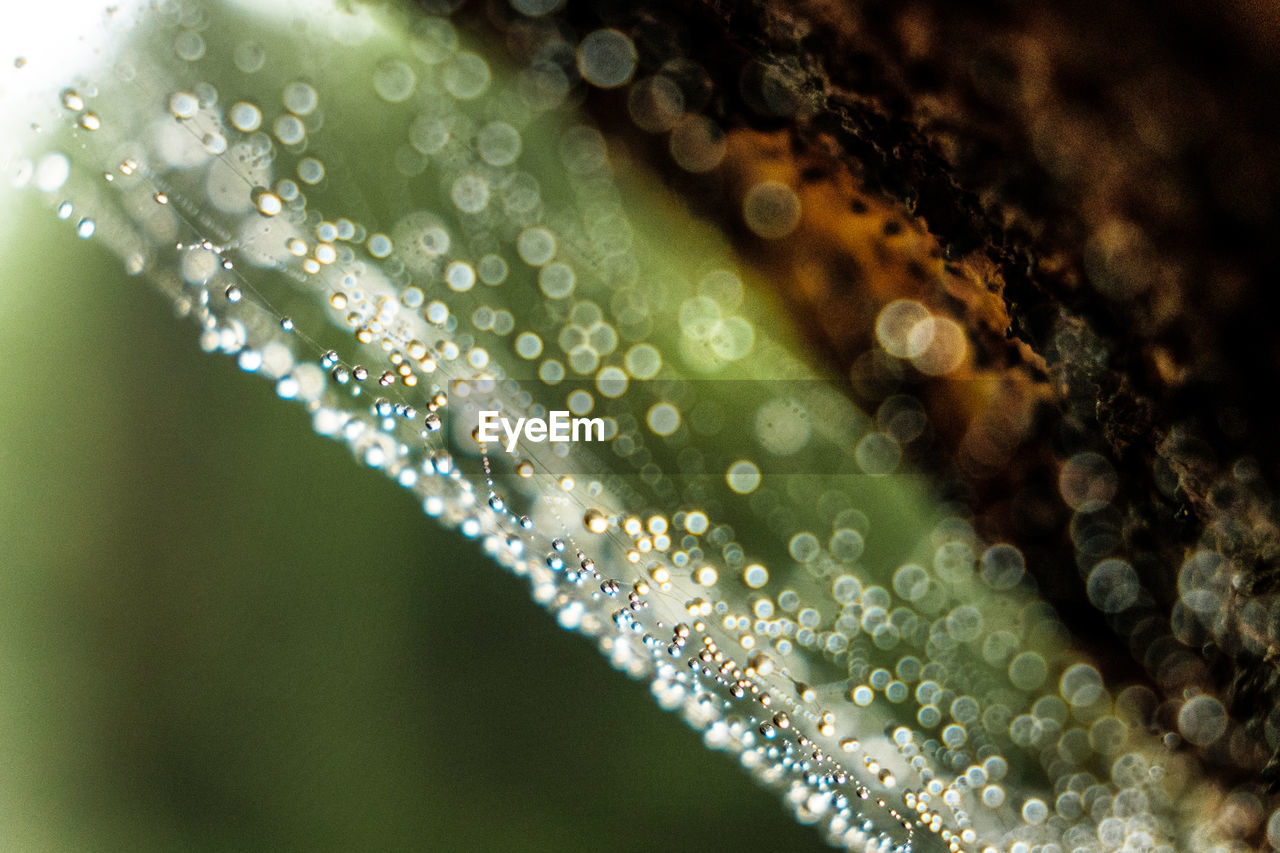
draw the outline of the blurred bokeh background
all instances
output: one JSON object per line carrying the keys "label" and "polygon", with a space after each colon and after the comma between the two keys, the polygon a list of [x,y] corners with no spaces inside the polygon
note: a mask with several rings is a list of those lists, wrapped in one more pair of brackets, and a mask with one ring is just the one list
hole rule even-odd
{"label": "blurred bokeh background", "polygon": [[757,789],[729,758],[706,751],[696,734],[657,708],[646,688],[613,672],[585,639],[562,632],[527,596],[525,585],[483,558],[475,544],[436,528],[406,492],[354,463],[344,449],[312,434],[304,412],[276,399],[269,384],[241,373],[230,359],[200,353],[194,332],[143,279],[125,277],[118,261],[26,195],[6,194],[7,225],[0,239],[0,734],[0,850],[478,850],[819,849],[817,832],[794,824],[773,794]]}

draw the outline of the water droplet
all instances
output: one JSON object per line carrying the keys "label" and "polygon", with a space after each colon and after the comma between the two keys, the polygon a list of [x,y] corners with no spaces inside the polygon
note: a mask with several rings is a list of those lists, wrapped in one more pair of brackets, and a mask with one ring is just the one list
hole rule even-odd
{"label": "water droplet", "polygon": [[391,103],[399,103],[405,101],[412,95],[417,83],[416,74],[409,65],[399,59],[387,59],[374,70],[373,85],[375,91],[382,99]]}
{"label": "water droplet", "polygon": [[227,139],[222,133],[216,132],[212,132],[202,135],[201,142],[206,151],[214,155],[220,155],[226,152],[228,147]]}
{"label": "water droplet", "polygon": [[1106,613],[1119,613],[1127,609],[1138,601],[1141,588],[1135,569],[1127,562],[1119,559],[1107,559],[1097,564],[1087,576],[1087,594],[1094,606]]}
{"label": "water droplet", "polygon": [[263,47],[255,42],[247,41],[237,44],[233,51],[233,60],[237,68],[245,73],[254,73],[260,70],[265,64],[266,55]]}
{"label": "water droplet", "polygon": [[306,127],[300,119],[293,115],[285,115],[277,118],[273,125],[273,130],[277,138],[285,145],[299,145],[306,139]]}
{"label": "water droplet", "polygon": [[264,187],[256,187],[251,192],[251,199],[257,210],[262,216],[271,217],[278,215],[283,209],[283,203],[280,197]]}
{"label": "water droplet", "polygon": [[286,85],[283,91],[282,102],[286,109],[298,116],[305,116],[311,114],[316,108],[318,104],[318,95],[314,87],[304,82],[296,81]]}
{"label": "water droplet", "polygon": [[596,86],[603,88],[616,88],[630,81],[637,65],[638,55],[635,46],[627,35],[615,29],[602,29],[589,33],[580,43],[577,53],[577,66],[584,79]]}
{"label": "water droplet", "polygon": [[179,91],[170,96],[168,105],[169,111],[177,119],[191,119],[196,115],[199,109],[199,102],[197,96],[189,92]]}
{"label": "water droplet", "polygon": [[253,104],[245,102],[239,102],[232,106],[229,112],[229,118],[232,126],[241,131],[247,133],[255,131],[261,126],[262,114],[258,107]]}
{"label": "water droplet", "polygon": [[556,249],[556,241],[554,236],[547,228],[535,227],[524,230],[517,239],[517,251],[522,260],[532,266],[541,266],[547,263],[554,256]]}
{"label": "water droplet", "polygon": [[1184,704],[1178,715],[1178,729],[1184,739],[1197,746],[1207,746],[1215,741],[1226,732],[1229,723],[1223,704],[1212,696],[1200,695],[1191,699]]}
{"label": "water droplet", "polygon": [[299,179],[308,184],[314,185],[320,182],[324,178],[326,173],[324,165],[318,160],[314,158],[308,157],[298,162],[297,172]]}
{"label": "water droplet", "polygon": [[465,213],[478,213],[484,210],[489,202],[490,193],[488,184],[483,177],[473,173],[468,173],[458,177],[453,183],[451,191],[451,199],[458,208]]}
{"label": "water droplet", "polygon": [[174,51],[177,56],[186,61],[197,61],[205,55],[206,47],[204,40],[200,34],[192,30],[184,30],[177,35],[174,42]]}
{"label": "water droplet", "polygon": [[694,582],[703,587],[710,587],[715,585],[718,580],[718,572],[712,566],[704,566],[693,572],[693,578]]}
{"label": "water droplet", "polygon": [[790,187],[777,181],[763,181],[753,186],[748,192],[743,203],[743,217],[749,228],[764,239],[775,240],[785,237],[792,233],[800,223],[801,209],[799,198]]}
{"label": "water droplet", "polygon": [[761,474],[759,468],[752,462],[748,460],[739,460],[730,466],[726,474],[726,480],[731,490],[739,494],[749,494],[757,489],[761,482]]}
{"label": "water droplet", "polygon": [[227,300],[232,303],[238,303],[241,299],[243,294],[239,286],[233,284],[227,287],[224,292]]}
{"label": "water droplet", "polygon": [[600,510],[592,507],[585,512],[583,522],[584,526],[588,531],[598,534],[605,532],[608,527],[608,520],[604,513]]}
{"label": "water droplet", "polygon": [[727,149],[724,132],[712,119],[701,115],[689,115],[680,120],[673,129],[669,138],[669,150],[677,164],[686,171],[697,173],[707,172],[717,167],[725,156]]}
{"label": "water droplet", "polygon": [[455,54],[445,65],[443,77],[445,89],[454,97],[460,100],[470,100],[476,98],[488,88],[491,76],[487,62],[477,54],[463,51]]}
{"label": "water droplet", "polygon": [[469,264],[461,261],[451,261],[445,270],[445,280],[450,289],[456,292],[466,292],[472,288],[476,280],[475,271]]}
{"label": "water droplet", "polygon": [[540,289],[549,299],[561,299],[567,297],[573,292],[576,282],[576,275],[573,268],[563,263],[556,262],[547,265],[540,270],[538,280]]}
{"label": "water droplet", "polygon": [[631,86],[628,95],[628,109],[635,124],[642,129],[651,132],[669,131],[684,113],[685,102],[683,92],[670,78],[663,75],[657,75],[637,82]]}
{"label": "water droplet", "polygon": [[96,224],[94,220],[90,218],[84,218],[79,221],[76,230],[77,236],[83,239],[87,239],[93,235],[96,229]]}
{"label": "water droplet", "polygon": [[519,132],[510,124],[500,121],[494,121],[484,127],[477,135],[476,144],[481,157],[488,164],[500,167],[508,166],[515,162],[521,152],[522,142]]}

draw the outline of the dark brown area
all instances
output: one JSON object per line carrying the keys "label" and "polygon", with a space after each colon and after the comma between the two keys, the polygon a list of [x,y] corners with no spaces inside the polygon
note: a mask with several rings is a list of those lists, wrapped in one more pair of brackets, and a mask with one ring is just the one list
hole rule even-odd
{"label": "dark brown area", "polygon": [[[681,85],[688,109],[710,116],[725,130],[732,153],[715,171],[690,176],[671,164],[662,135],[644,139],[626,119],[626,92],[590,92],[587,107],[661,169],[692,206],[722,223],[750,259],[776,272],[800,325],[864,404],[875,404],[904,384],[925,403],[933,428],[929,445],[913,448],[972,509],[984,536],[1017,542],[1045,595],[1120,680],[1145,675],[1171,698],[1191,689],[1219,692],[1242,727],[1204,756],[1228,778],[1280,785],[1280,761],[1264,758],[1280,740],[1280,603],[1280,527],[1272,495],[1280,467],[1280,409],[1270,401],[1280,372],[1275,283],[1280,267],[1280,108],[1280,11],[1240,0],[1217,4],[1059,0],[1050,4],[743,0],[665,0],[647,3],[570,4],[555,20],[518,21],[519,44],[532,53],[562,27],[568,37],[606,24],[629,32],[640,50],[640,76],[664,71]],[[866,314],[904,294],[964,321],[973,358],[963,375],[940,380],[897,374],[876,357]],[[799,239],[767,245],[744,229],[738,210],[744,185],[780,166],[806,202],[829,192],[823,217],[807,216]],[[1072,553],[1071,530],[1087,523],[1105,534],[1137,570],[1150,597],[1123,615],[1107,617],[1092,608],[1085,587],[1089,554]],[[1101,451],[1117,469],[1120,491],[1107,510],[1075,520],[1057,493],[1061,461],[1080,450]],[[1211,630],[1179,622],[1179,567],[1197,545],[1225,554],[1223,611]],[[483,12],[508,27],[518,16],[496,1]],[[1131,647],[1133,663],[1115,660],[1115,636]],[[876,277],[887,271],[899,290],[877,292]]]}

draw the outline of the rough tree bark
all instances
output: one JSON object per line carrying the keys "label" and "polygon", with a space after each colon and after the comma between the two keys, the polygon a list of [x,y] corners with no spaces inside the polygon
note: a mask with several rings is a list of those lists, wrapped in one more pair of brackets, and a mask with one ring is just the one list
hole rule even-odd
{"label": "rough tree bark", "polygon": [[[1272,711],[1280,702],[1280,536],[1273,494],[1280,454],[1272,441],[1280,420],[1270,398],[1280,367],[1271,282],[1278,270],[1276,198],[1280,198],[1280,111],[1267,109],[1280,82],[1280,13],[1246,4],[1057,2],[1049,5],[743,0],[664,0],[645,4],[571,4],[556,23],[517,23],[504,4],[492,3],[480,13],[501,21],[514,51],[538,41],[537,26],[619,27],[638,44],[641,75],[664,71],[724,130],[728,155],[719,170],[691,176],[672,165],[661,137],[643,139],[627,121],[625,94],[592,92],[587,105],[704,214],[721,221],[747,254],[772,274],[791,314],[860,402],[874,407],[906,384],[928,412],[933,430],[912,452],[973,510],[983,535],[1017,542],[1042,590],[1116,678],[1149,680],[1168,696],[1217,692],[1250,734],[1205,755],[1227,780],[1263,779],[1273,793],[1280,781],[1280,721]],[[1058,494],[1063,461],[1080,449],[1102,452],[1119,473],[1112,524],[1151,598],[1136,612],[1108,618],[1089,603],[1080,555],[1071,548],[1072,513]],[[964,322],[973,366],[941,381],[902,373],[873,352],[876,311],[901,295],[920,299]],[[766,176],[794,185],[806,212],[799,231],[786,241],[761,242],[741,224],[742,189]],[[1179,568],[1198,543],[1223,553],[1227,592],[1210,631],[1180,612]]]}

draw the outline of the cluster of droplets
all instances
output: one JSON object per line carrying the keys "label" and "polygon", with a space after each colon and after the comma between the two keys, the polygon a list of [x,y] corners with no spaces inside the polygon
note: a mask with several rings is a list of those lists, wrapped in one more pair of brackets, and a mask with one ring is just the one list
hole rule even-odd
{"label": "cluster of droplets", "polygon": [[[1211,543],[1239,543],[1253,537],[1274,536],[1274,528],[1257,509],[1271,501],[1253,460],[1244,458],[1225,468],[1204,490],[1222,507],[1232,506],[1232,513],[1210,524],[1195,547],[1188,549],[1174,574],[1176,599],[1168,609],[1158,599],[1170,590],[1151,590],[1139,569],[1140,552],[1132,552],[1125,530],[1134,509],[1121,500],[1119,474],[1109,457],[1081,441],[1084,446],[1067,447],[1059,462],[1057,492],[1071,512],[1069,531],[1076,566],[1090,603],[1129,644],[1129,651],[1150,677],[1158,692],[1136,687],[1129,689],[1133,722],[1159,732],[1168,750],[1193,749],[1210,766],[1257,773],[1280,741],[1280,714],[1270,713],[1251,724],[1234,718],[1217,692],[1222,673],[1213,673],[1202,652],[1215,644],[1262,660],[1280,641],[1280,624],[1273,615],[1280,610],[1274,596],[1251,589],[1242,567]],[[1262,833],[1273,846],[1280,846],[1280,811],[1267,816],[1267,796],[1246,774],[1222,798],[1226,811],[1218,823],[1236,838]],[[1211,449],[1180,426],[1170,431],[1159,451],[1189,469],[1199,465],[1204,472],[1219,467]],[[1059,359],[1104,362],[1100,343],[1079,322],[1062,322],[1052,344]],[[1167,501],[1186,501],[1180,476],[1167,461],[1155,464],[1155,486]],[[1184,507],[1181,521],[1190,520]]]}
{"label": "cluster of droplets", "polygon": [[[935,517],[913,479],[897,479],[902,446],[924,431],[924,411],[910,396],[891,397],[869,418],[808,372],[745,297],[744,283],[712,239],[689,244],[713,257],[682,268],[661,234],[624,204],[604,136],[574,116],[563,36],[527,1],[510,27],[527,35],[522,67],[510,76],[467,46],[447,18],[423,17],[406,43],[381,45],[367,87],[392,134],[391,180],[410,183],[413,210],[357,215],[362,189],[346,184],[328,143],[322,70],[282,83],[276,105],[244,93],[227,104],[200,64],[217,53],[189,24],[168,35],[183,66],[172,91],[145,93],[164,110],[103,123],[75,91],[62,94],[75,128],[108,142],[74,155],[83,176],[57,151],[27,166],[43,193],[82,193],[99,205],[130,271],[147,273],[198,326],[203,348],[225,353],[309,411],[315,431],[348,444],[358,459],[414,493],[428,515],[482,543],[493,559],[530,583],[532,595],[565,628],[591,636],[617,669],[649,681],[657,701],[701,731],[708,747],[729,750],[806,822],[822,824],[833,843],[855,850],[912,849],[923,832],[952,849],[1174,849],[1172,785],[1187,783],[1187,771],[1145,749],[1153,698],[1140,687],[1113,693],[1096,668],[1065,654],[1065,629],[1033,595],[1017,548],[983,543],[963,519]],[[636,46],[619,30],[586,33],[568,54],[581,80],[603,89],[630,85],[627,106],[642,129],[669,133],[672,158],[690,172],[713,168],[725,154],[716,129],[697,109],[710,93],[694,65],[680,58],[638,81]],[[885,307],[876,326],[879,347],[930,376],[949,372],[965,355],[964,335],[953,322],[905,300]],[[557,407],[605,419],[608,448],[523,443],[511,456],[474,439],[479,411],[536,416]],[[747,224],[764,239],[786,236],[799,220],[798,200],[784,184],[754,186],[743,206]],[[1083,453],[1063,467],[1062,495],[1079,513],[1096,514],[1114,490],[1114,471]],[[1145,595],[1121,559],[1103,560],[1089,570],[1090,597],[1107,613],[1125,612]],[[1219,737],[1226,718],[1207,696],[1183,704],[1177,727],[1192,742]],[[241,41],[231,59],[245,81],[271,72],[263,46]],[[111,104],[170,74],[135,72]],[[678,211],[660,207],[659,226],[696,230]],[[1204,588],[1214,567],[1196,562],[1187,574]],[[86,216],[76,227],[83,238],[105,230]],[[58,201],[57,216],[72,219],[73,201]],[[852,446],[854,468],[837,467]]]}
{"label": "cluster of droplets", "polygon": [[[627,115],[641,132],[663,139],[669,160],[683,173],[697,177],[714,172],[725,160],[730,150],[724,129],[712,114],[717,95],[712,77],[699,61],[685,53],[678,40],[639,25],[634,32],[608,26],[578,34],[561,25],[552,14],[559,4],[542,7],[513,4],[522,15],[505,25],[521,46],[516,55],[530,66],[522,74],[530,90],[550,104],[564,100],[576,80],[598,89],[624,91]],[[752,182],[739,197],[741,220],[753,234],[765,240],[779,240],[793,233],[800,224],[802,212],[801,198],[788,182],[766,178]],[[742,81],[741,94],[754,111],[772,118],[793,114],[800,106],[797,70],[763,62],[752,65]]]}

